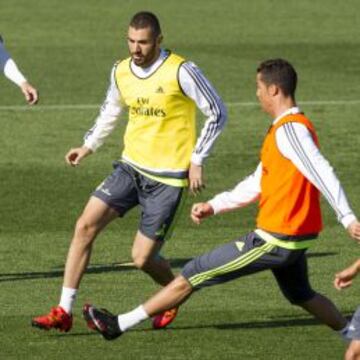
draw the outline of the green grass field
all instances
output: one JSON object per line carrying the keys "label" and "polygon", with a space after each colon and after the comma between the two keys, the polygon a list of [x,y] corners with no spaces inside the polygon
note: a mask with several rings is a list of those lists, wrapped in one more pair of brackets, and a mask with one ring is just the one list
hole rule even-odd
{"label": "green grass field", "polygon": [[[41,0],[30,3],[24,0],[13,0],[0,5],[0,33],[4,36],[7,48],[28,77],[40,90],[41,104],[35,109],[27,108],[18,89],[3,77],[0,78],[0,123],[1,129],[0,184],[0,359],[221,359],[330,359],[341,359],[345,346],[337,335],[299,309],[288,304],[282,297],[270,273],[263,273],[199,292],[184,306],[174,324],[166,331],[151,331],[150,322],[145,323],[116,341],[109,343],[87,329],[80,315],[82,303],[90,301],[118,312],[130,310],[158,289],[145,274],[120,264],[130,260],[130,249],[138,221],[138,211],[134,210],[124,219],[112,224],[97,240],[89,270],[83,280],[75,310],[75,324],[71,333],[41,332],[30,327],[31,317],[45,312],[58,301],[65,258],[73,227],[90,193],[111,170],[111,162],[120,156],[122,134],[126,124],[124,120],[101,149],[78,168],[68,168],[62,159],[69,148],[81,144],[83,134],[92,124],[105,93],[112,63],[127,56],[125,37],[129,17],[138,10],[149,9],[159,15],[165,37],[164,46],[196,62],[216,87],[228,106],[229,123],[206,166],[207,189],[199,199],[205,199],[233,185],[255,169],[262,138],[271,120],[255,105],[255,70],[259,61],[272,57],[284,57],[294,63],[300,78],[297,98],[302,108],[316,125],[324,153],[336,169],[355,211],[360,212],[359,132],[358,127],[360,108],[360,28],[359,19],[360,3],[356,0],[341,2],[334,0],[245,0],[151,1],[79,0],[75,1]],[[310,277],[314,288],[330,297],[349,316],[359,303],[360,280],[345,292],[339,293],[332,286],[333,274],[359,256],[359,246],[349,239],[325,201],[323,207],[326,227],[315,246],[309,252]],[[189,197],[174,234],[164,251],[177,273],[188,259],[247,232],[254,227],[255,206],[208,220],[200,227],[191,224],[188,213],[194,199]]]}

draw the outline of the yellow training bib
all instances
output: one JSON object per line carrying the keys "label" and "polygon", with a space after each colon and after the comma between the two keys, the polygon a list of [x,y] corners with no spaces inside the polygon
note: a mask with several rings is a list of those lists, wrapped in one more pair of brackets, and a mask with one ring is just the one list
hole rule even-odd
{"label": "yellow training bib", "polygon": [[186,178],[191,156],[195,143],[196,136],[195,121],[195,103],[184,94],[179,84],[178,77],[179,69],[184,59],[174,54],[170,53],[159,68],[147,78],[139,78],[132,71],[130,66],[131,58],[121,61],[117,66],[115,72],[116,82],[122,97],[122,102],[129,107],[129,119],[124,138],[124,148],[122,156],[125,161],[151,174],[181,179]]}

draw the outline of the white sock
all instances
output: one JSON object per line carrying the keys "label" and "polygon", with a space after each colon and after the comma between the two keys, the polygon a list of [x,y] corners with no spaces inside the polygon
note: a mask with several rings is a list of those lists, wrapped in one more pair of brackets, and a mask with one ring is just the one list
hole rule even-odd
{"label": "white sock", "polygon": [[68,314],[71,314],[72,312],[72,308],[76,298],[77,290],[72,288],[63,287],[59,304]]}
{"label": "white sock", "polygon": [[118,316],[118,323],[121,331],[126,331],[131,328],[145,320],[149,318],[148,314],[145,312],[144,308],[141,304],[140,306],[129,312]]}
{"label": "white sock", "polygon": [[337,332],[344,341],[349,342],[352,340],[347,336],[347,334],[349,330],[350,322],[348,322],[344,328],[340,330],[337,331]]}

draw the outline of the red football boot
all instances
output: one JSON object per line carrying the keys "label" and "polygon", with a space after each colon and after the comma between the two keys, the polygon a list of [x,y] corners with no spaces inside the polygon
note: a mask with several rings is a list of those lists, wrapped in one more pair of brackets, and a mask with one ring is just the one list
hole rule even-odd
{"label": "red football boot", "polygon": [[57,329],[62,332],[68,332],[72,328],[72,324],[73,320],[72,315],[69,315],[62,307],[58,306],[52,308],[49,314],[33,318],[31,322],[32,326],[35,327],[46,330]]}
{"label": "red football boot", "polygon": [[173,308],[171,309],[163,312],[157,315],[152,318],[152,324],[154,329],[161,329],[166,327],[174,320],[177,315],[178,311],[178,308]]}

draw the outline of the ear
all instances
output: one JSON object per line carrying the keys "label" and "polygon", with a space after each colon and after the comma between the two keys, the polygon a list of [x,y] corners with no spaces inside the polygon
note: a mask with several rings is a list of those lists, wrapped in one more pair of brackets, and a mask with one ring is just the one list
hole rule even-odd
{"label": "ear", "polygon": [[163,35],[161,34],[157,37],[156,42],[159,46],[162,42],[163,40]]}
{"label": "ear", "polygon": [[268,86],[268,91],[269,95],[274,96],[278,95],[279,91],[280,93],[280,88],[276,85],[274,84],[272,84]]}

